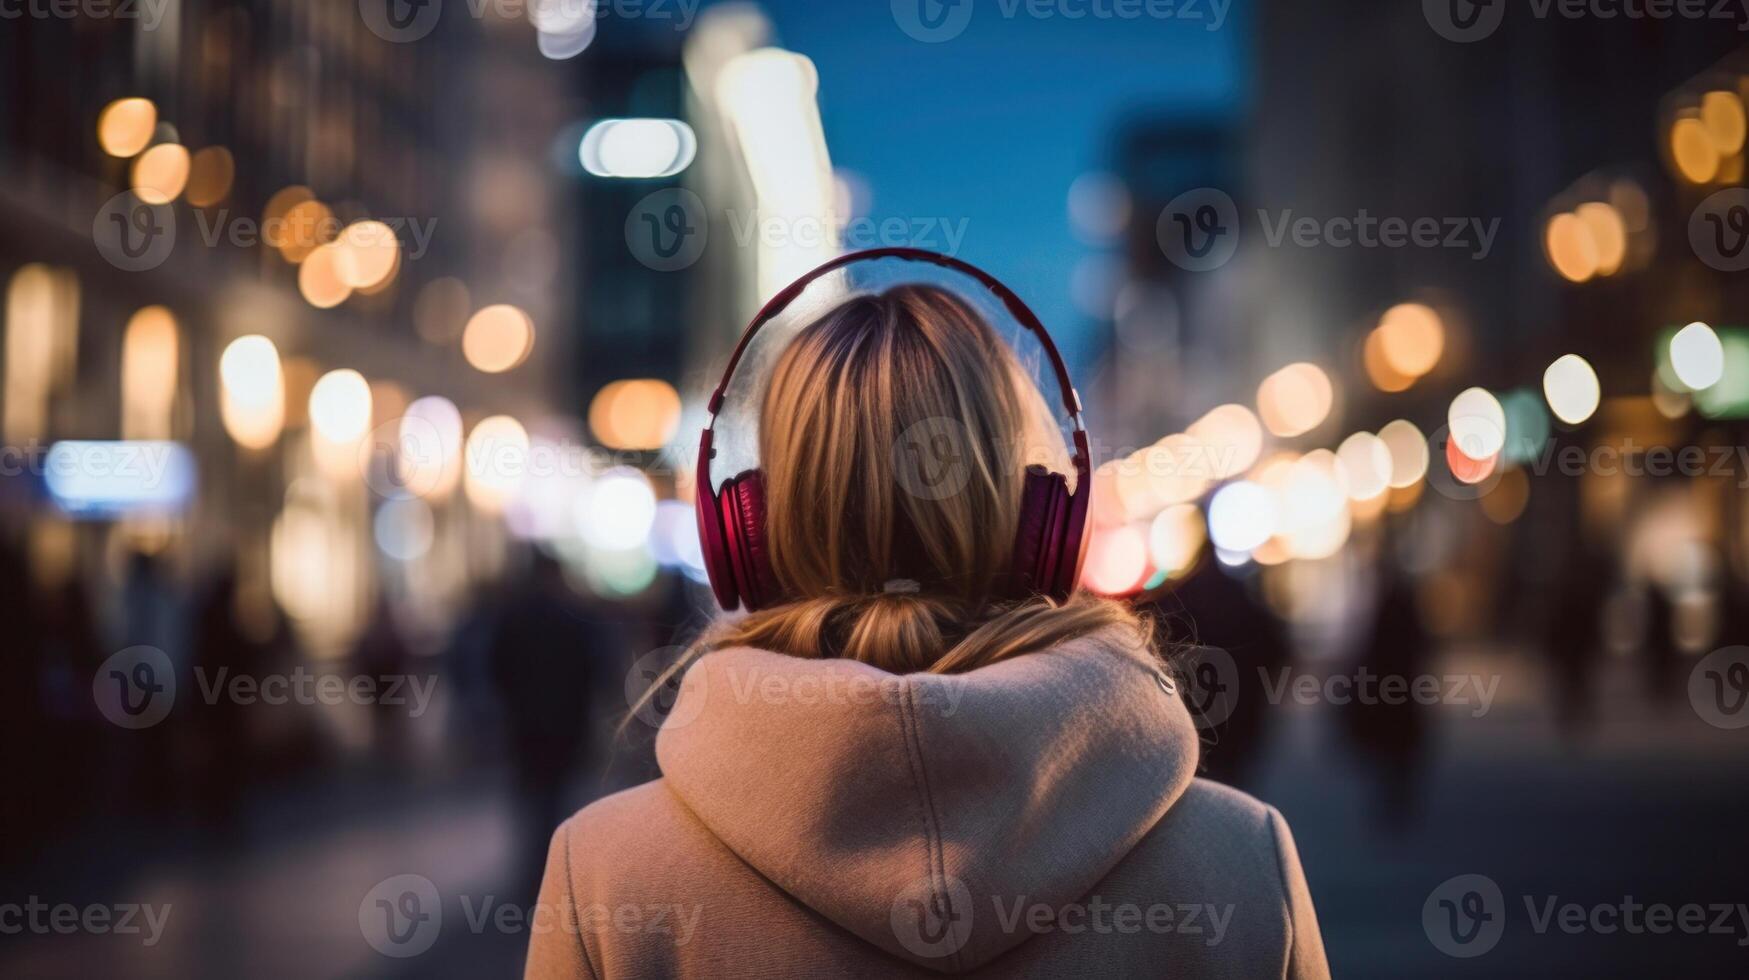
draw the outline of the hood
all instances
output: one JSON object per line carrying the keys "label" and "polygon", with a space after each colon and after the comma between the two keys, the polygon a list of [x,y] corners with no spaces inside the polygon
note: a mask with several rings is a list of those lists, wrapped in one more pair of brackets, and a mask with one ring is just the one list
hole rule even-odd
{"label": "hood", "polygon": [[1191,718],[1156,660],[1132,633],[1116,628],[960,675],[895,675],[855,661],[801,659],[745,647],[712,652],[690,668],[657,742],[658,762],[671,789],[724,845],[793,898],[870,943],[918,965],[949,974],[977,968],[1032,936],[1024,927],[1005,931],[991,902],[1061,905],[1083,899],[1163,816],[1189,785],[1198,762],[1198,740]]}

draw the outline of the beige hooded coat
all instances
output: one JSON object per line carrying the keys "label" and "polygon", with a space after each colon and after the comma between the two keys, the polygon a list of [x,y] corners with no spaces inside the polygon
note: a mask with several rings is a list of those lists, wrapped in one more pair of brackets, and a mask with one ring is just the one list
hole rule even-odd
{"label": "beige hooded coat", "polygon": [[705,655],[689,672],[656,744],[663,778],[597,801],[555,833],[525,973],[529,978],[910,976],[1043,977],[1323,977],[1329,975],[1318,926],[1292,838],[1279,812],[1237,791],[1196,778],[1198,735],[1171,682],[1131,636],[1112,630],[964,674],[896,676],[854,661],[799,659],[748,648]]}

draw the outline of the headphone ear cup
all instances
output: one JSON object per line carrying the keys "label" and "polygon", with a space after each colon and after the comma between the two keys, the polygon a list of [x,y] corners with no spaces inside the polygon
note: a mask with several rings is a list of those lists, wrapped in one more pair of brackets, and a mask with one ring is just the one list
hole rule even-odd
{"label": "headphone ear cup", "polygon": [[775,602],[781,592],[771,566],[766,536],[766,509],[763,476],[759,470],[753,470],[738,477],[723,489],[728,519],[727,524],[740,596],[750,612]]}
{"label": "headphone ear cup", "polygon": [[708,469],[702,462],[699,471],[701,475],[695,491],[696,515],[704,564],[713,593],[720,607],[727,612],[738,608],[740,600],[723,513],[716,495],[711,490],[708,479]]}
{"label": "headphone ear cup", "polygon": [[1035,594],[1043,594],[1062,599],[1067,593],[1059,593],[1057,570],[1061,560],[1064,521],[1068,510],[1066,482],[1061,475],[1052,473],[1039,465],[1028,466],[1023,485],[1021,504],[1012,561],[1012,598],[1025,598]]}
{"label": "headphone ear cup", "polygon": [[1086,533],[1094,484],[1083,452],[1077,459],[1077,487],[1072,495],[1067,492],[1066,483],[1063,488],[1065,497],[1064,520],[1059,532],[1062,544],[1058,567],[1056,571],[1058,593],[1065,599],[1078,587],[1091,536]]}

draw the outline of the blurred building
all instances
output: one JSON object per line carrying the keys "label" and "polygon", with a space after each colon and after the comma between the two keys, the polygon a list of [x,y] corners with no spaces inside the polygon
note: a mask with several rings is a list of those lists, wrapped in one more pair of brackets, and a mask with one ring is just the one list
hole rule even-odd
{"label": "blurred building", "polygon": [[[382,37],[351,2],[167,3],[162,18],[15,18],[0,37],[0,217],[11,230],[0,244],[0,276],[8,285],[5,399],[8,446],[23,450],[60,440],[169,439],[194,449],[199,481],[191,500],[147,521],[116,513],[51,536],[79,552],[73,567],[97,585],[120,574],[119,554],[136,547],[164,553],[185,580],[238,561],[247,595],[289,606],[320,653],[335,655],[361,627],[378,585],[435,614],[494,562],[493,525],[475,521],[457,481],[381,514],[390,497],[368,479],[369,445],[397,443],[390,432],[413,399],[437,394],[454,406],[467,426],[491,414],[538,418],[567,390],[570,299],[557,288],[566,222],[557,222],[560,176],[543,165],[557,81],[524,58],[528,29],[487,8],[485,18],[446,17],[415,44]],[[39,472],[7,477],[11,529],[62,523],[67,515],[47,498]],[[504,303],[528,325],[482,334],[480,351],[465,352],[461,333],[475,311]],[[330,387],[312,430],[309,399],[318,380],[334,370],[358,371]],[[243,346],[225,372],[220,358],[239,337],[264,337],[270,346]],[[412,539],[379,547],[379,535]]]}

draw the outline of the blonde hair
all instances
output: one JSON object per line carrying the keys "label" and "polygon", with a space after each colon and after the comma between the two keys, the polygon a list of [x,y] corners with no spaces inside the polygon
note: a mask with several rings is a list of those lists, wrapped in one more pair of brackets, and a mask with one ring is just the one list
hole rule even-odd
{"label": "blonde hair", "polygon": [[[1061,604],[1042,596],[1006,601],[1026,463],[1043,458],[1067,460],[1067,449],[1042,400],[1007,346],[982,317],[947,291],[912,284],[851,299],[800,331],[780,355],[761,409],[761,450],[766,502],[765,542],[772,568],[788,602],[717,623],[700,638],[692,654],[733,646],[750,646],[806,658],[847,658],[895,672],[957,673],[1054,646],[1106,626],[1125,625],[1150,641],[1149,627],[1125,605],[1079,592]],[[945,444],[951,457],[945,485],[920,483],[921,453],[938,452]]]}

